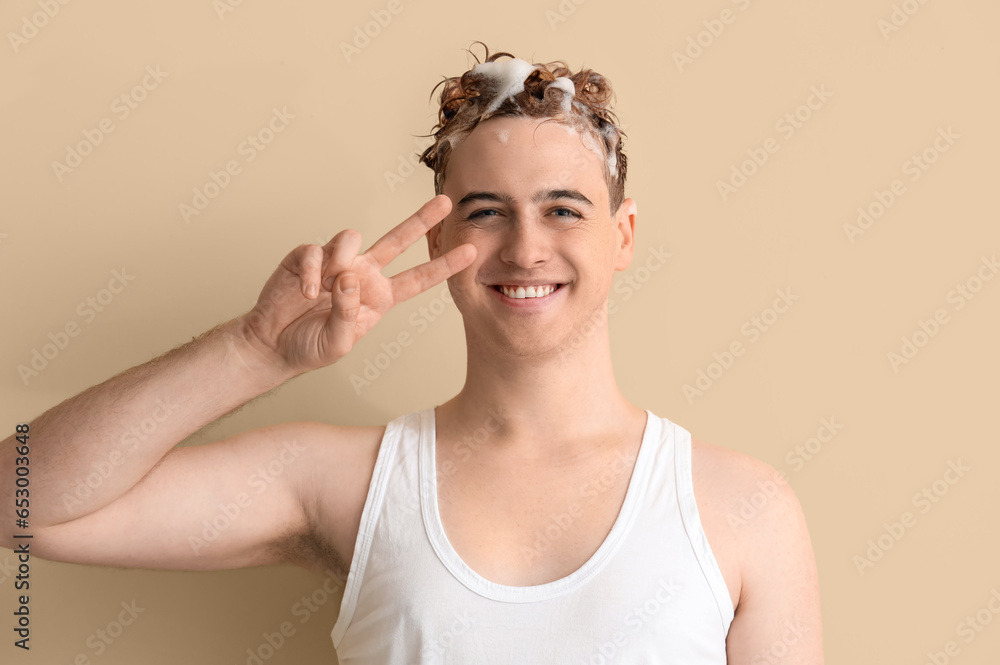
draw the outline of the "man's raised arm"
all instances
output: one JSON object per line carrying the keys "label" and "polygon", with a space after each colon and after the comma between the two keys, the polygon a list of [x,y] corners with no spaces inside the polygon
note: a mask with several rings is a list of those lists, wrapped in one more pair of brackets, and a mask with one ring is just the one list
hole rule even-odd
{"label": "man's raised arm", "polygon": [[[189,562],[191,551],[183,541],[244,483],[256,465],[273,460],[297,433],[307,438],[317,433],[317,423],[297,423],[251,431],[218,443],[174,450],[175,445],[207,424],[298,374],[336,362],[394,305],[421,292],[469,265],[476,254],[471,246],[462,246],[439,258],[387,279],[380,270],[449,212],[451,202],[439,195],[360,255],[360,234],[349,230],[337,234],[326,246],[302,245],[287,256],[269,279],[253,310],[148,363],[122,373],[62,403],[30,422],[30,530],[36,532],[35,547],[42,557],[91,563],[182,568],[226,567],[267,562],[251,551],[289,532],[306,528],[303,488],[292,473],[233,530],[231,551],[218,547],[213,563]],[[15,474],[16,442],[12,436],[0,444],[0,517],[5,525],[1,545],[12,547],[11,528],[15,518]]]}

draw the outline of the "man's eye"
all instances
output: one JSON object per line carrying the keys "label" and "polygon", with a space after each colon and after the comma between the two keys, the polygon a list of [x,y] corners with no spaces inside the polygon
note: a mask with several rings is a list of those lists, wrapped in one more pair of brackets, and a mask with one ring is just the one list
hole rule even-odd
{"label": "man's eye", "polygon": [[468,219],[475,219],[490,216],[495,216],[493,215],[487,215],[487,213],[498,213],[498,211],[491,209],[484,209],[475,212],[469,215]]}
{"label": "man's eye", "polygon": [[582,216],[574,210],[567,208],[558,208],[553,211],[555,213],[568,213],[566,214],[558,214],[555,216],[564,217],[573,217],[578,218]]}

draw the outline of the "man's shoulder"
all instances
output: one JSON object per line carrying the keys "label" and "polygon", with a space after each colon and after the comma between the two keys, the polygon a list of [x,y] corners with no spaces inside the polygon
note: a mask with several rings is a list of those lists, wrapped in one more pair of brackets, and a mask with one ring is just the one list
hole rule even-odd
{"label": "man's shoulder", "polygon": [[692,437],[692,473],[696,496],[700,493],[715,510],[724,512],[725,521],[736,531],[759,532],[758,529],[740,529],[752,522],[759,526],[767,525],[768,529],[790,527],[789,517],[802,511],[797,496],[787,481],[787,475],[766,462],[745,453],[709,443]]}
{"label": "man's shoulder", "polygon": [[[737,614],[729,633],[731,657],[749,658],[751,653],[761,653],[758,646],[771,638],[756,639],[763,631],[782,630],[789,620],[819,626],[819,594],[815,560],[808,527],[799,501],[784,473],[750,455],[692,439],[692,464],[695,492],[705,531],[727,583]],[[814,630],[815,641],[820,639],[820,630]],[[817,642],[811,649],[820,650]]]}
{"label": "man's shoulder", "polygon": [[[723,496],[741,496],[758,490],[766,491],[770,494],[794,494],[786,482],[787,475],[765,462],[748,454],[691,437],[691,451],[692,474],[701,478],[706,485],[706,489]],[[776,491],[772,485],[785,489]]]}
{"label": "man's shoulder", "polygon": [[774,550],[808,543],[808,534],[798,499],[782,473],[769,464],[748,454],[692,438],[692,472],[694,491],[703,527],[729,586],[734,592],[734,605],[748,579],[761,576],[774,558]]}

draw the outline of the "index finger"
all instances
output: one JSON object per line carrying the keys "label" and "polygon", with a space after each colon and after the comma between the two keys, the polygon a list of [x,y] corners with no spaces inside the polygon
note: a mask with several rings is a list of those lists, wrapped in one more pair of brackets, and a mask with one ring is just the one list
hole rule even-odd
{"label": "index finger", "polygon": [[431,228],[442,220],[451,210],[451,201],[446,195],[438,195],[423,205],[418,211],[378,239],[365,253],[373,258],[380,267],[384,267],[420,238]]}

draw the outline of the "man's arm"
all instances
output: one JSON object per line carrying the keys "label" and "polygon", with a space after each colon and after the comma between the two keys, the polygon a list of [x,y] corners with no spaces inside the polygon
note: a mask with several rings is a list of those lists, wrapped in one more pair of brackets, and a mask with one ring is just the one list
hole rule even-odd
{"label": "man's arm", "polygon": [[[181,569],[228,568],[275,563],[292,557],[293,551],[278,545],[299,540],[308,533],[309,523],[297,490],[306,471],[318,437],[331,438],[333,428],[315,423],[295,423],[256,430],[203,446],[173,449],[176,444],[205,425],[292,377],[292,373],[246,341],[242,316],[153,361],[120,374],[55,407],[33,421],[30,430],[30,518],[31,554],[54,560],[88,564]],[[12,467],[15,443],[8,439],[0,450],[6,480],[14,478]],[[14,505],[11,483],[5,482],[4,510]],[[9,529],[4,531],[4,546],[14,546]],[[256,495],[262,481],[267,493]]]}
{"label": "man's arm", "polygon": [[[171,450],[154,468],[120,498],[91,514],[52,526],[32,528],[31,554],[50,560],[86,564],[182,570],[216,570],[290,562],[317,569],[326,567],[345,575],[377,449],[380,428],[342,428],[313,422],[295,422],[248,431],[215,443]],[[322,510],[313,499],[320,488],[325,493]],[[316,524],[323,519],[322,539],[317,538]]]}
{"label": "man's arm", "polygon": [[[209,423],[291,378],[294,374],[246,342],[244,320],[241,316],[150,362],[128,370],[52,408],[30,423],[31,528],[35,530],[77,519],[107,506],[139,482],[175,445]],[[3,464],[3,509],[12,519],[14,437],[4,440],[0,453]]]}
{"label": "man's arm", "polygon": [[774,468],[749,456],[734,454],[731,470],[731,487],[736,488],[728,505],[737,505],[741,497],[760,494],[762,485],[771,489],[767,501],[751,519],[740,527],[741,581],[739,600],[727,639],[727,654],[729,665],[756,665],[760,663],[785,663],[797,665],[823,665],[821,612],[817,569],[808,529],[799,501],[790,486],[783,482]]}
{"label": "man's arm", "polygon": [[[351,443],[370,439],[371,432],[300,422],[256,430],[207,446],[172,450],[176,444],[203,426],[292,377],[339,360],[394,305],[433,286],[471,263],[475,250],[468,245],[388,279],[381,274],[382,268],[449,212],[447,197],[436,197],[359,256],[360,236],[354,231],[341,232],[324,247],[303,245],[289,254],[267,282],[254,310],[147,364],[125,372],[53,408],[30,423],[30,531],[35,534],[31,551],[45,558],[86,563],[193,569],[246,566],[282,560],[277,543],[309,534],[318,490],[337,493],[342,487],[316,481],[317,467],[348,469],[362,463],[371,450],[352,452]],[[0,518],[14,524],[16,444],[11,436],[0,445]],[[253,492],[262,487],[267,494],[254,502]],[[0,544],[14,546],[7,529]],[[280,464],[290,473],[266,473]],[[323,515],[337,523],[344,515]],[[197,537],[209,544],[199,549]]]}

